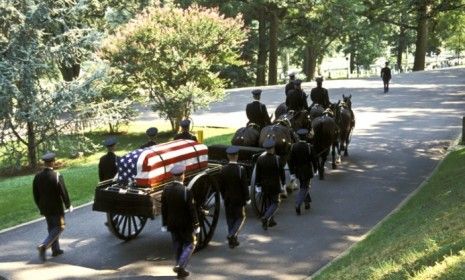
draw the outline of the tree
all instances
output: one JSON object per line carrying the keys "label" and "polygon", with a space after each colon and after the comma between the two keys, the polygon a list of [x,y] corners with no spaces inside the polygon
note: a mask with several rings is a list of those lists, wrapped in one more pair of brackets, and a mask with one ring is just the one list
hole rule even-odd
{"label": "tree", "polygon": [[129,94],[149,98],[153,109],[169,120],[173,131],[177,130],[181,119],[189,116],[195,110],[205,107],[210,103],[223,97],[224,91],[224,83],[212,69],[216,69],[229,65],[240,65],[239,50],[247,37],[247,31],[243,27],[243,23],[241,17],[227,18],[220,16],[217,9],[204,8],[194,5],[186,9],[179,8],[166,4],[147,8],[133,20],[117,29],[114,35],[109,36],[105,41],[101,50],[101,56],[109,60],[112,68],[112,75],[116,83],[126,86]]}

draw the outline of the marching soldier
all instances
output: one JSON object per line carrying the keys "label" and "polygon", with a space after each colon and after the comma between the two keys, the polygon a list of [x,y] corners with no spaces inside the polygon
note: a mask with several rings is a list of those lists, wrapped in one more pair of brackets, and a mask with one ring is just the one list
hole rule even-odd
{"label": "marching soldier", "polygon": [[311,91],[311,97],[312,103],[311,107],[315,104],[319,104],[323,106],[326,110],[329,107],[330,103],[329,99],[328,90],[322,87],[323,78],[321,77],[317,77],[316,79],[317,87],[313,88]]}
{"label": "marching soldier", "polygon": [[252,93],[254,101],[246,105],[246,113],[247,117],[249,120],[248,124],[253,123],[257,124],[260,128],[260,129],[266,126],[271,124],[270,118],[268,114],[266,106],[260,102],[260,98],[261,96],[262,90],[258,89],[256,89],[252,91]]}
{"label": "marching soldier", "polygon": [[237,239],[238,234],[244,224],[245,218],[245,206],[250,200],[245,168],[237,164],[239,149],[237,146],[231,146],[226,149],[226,151],[229,163],[223,166],[220,173],[219,180],[220,191],[223,198],[228,229],[228,236],[227,236],[229,247],[232,249],[240,244]]}
{"label": "marching soldier", "polygon": [[392,76],[391,75],[391,69],[388,67],[389,63],[390,62],[385,62],[385,67],[381,69],[381,77],[383,81],[384,91],[384,93],[387,93],[389,90],[389,81],[390,81]]}
{"label": "marching soldier", "polygon": [[117,162],[118,158],[115,154],[115,152],[117,141],[115,137],[109,137],[104,142],[104,147],[106,145],[108,153],[103,156],[100,159],[98,167],[99,175],[99,180],[102,181],[113,179],[116,175],[118,171]]}
{"label": "marching soldier", "polygon": [[295,72],[290,72],[288,76],[289,76],[289,81],[286,85],[285,87],[285,91],[286,97],[288,96],[288,92],[293,89],[294,89],[294,85],[293,81],[295,80]]}
{"label": "marching soldier", "polygon": [[290,90],[288,93],[286,100],[286,105],[288,108],[288,110],[293,110],[296,112],[298,112],[304,109],[308,109],[307,97],[305,93],[301,88],[301,80],[295,80],[293,81],[294,87],[294,89]]}
{"label": "marching soldier", "polygon": [[312,167],[313,159],[312,150],[310,144],[307,143],[307,139],[309,131],[306,129],[300,129],[296,132],[299,135],[300,141],[292,145],[290,155],[289,162],[289,166],[291,174],[291,179],[298,178],[300,185],[300,190],[298,195],[296,199],[296,211],[297,215],[301,215],[301,205],[305,200],[305,209],[310,209],[310,205],[311,199],[309,192],[311,182],[311,178],[313,178],[313,171]]}
{"label": "marching soldier", "polygon": [[276,155],[274,150],[275,142],[273,139],[269,138],[263,143],[263,146],[266,150],[266,152],[258,157],[256,165],[256,184],[262,187],[264,198],[271,202],[269,203],[262,218],[262,226],[264,230],[267,230],[269,226],[271,227],[277,224],[276,223],[273,218],[276,211],[277,211],[280,201],[280,195],[282,187],[285,183],[285,175],[283,165],[280,161],[280,157]]}
{"label": "marching soldier", "polygon": [[55,160],[55,154],[50,152],[42,156],[42,160],[44,161],[45,167],[42,171],[35,175],[33,182],[33,195],[35,203],[40,211],[41,215],[45,216],[48,230],[48,235],[44,241],[37,247],[39,253],[39,257],[42,261],[46,261],[46,250],[51,247],[52,250],[52,256],[55,257],[64,253],[64,251],[60,249],[59,240],[59,236],[63,231],[65,226],[64,219],[64,211],[63,204],[71,213],[73,210],[63,178],[59,173],[54,171],[53,168]]}
{"label": "marching soldier", "polygon": [[141,149],[156,145],[157,144],[155,140],[158,133],[158,129],[155,127],[151,127],[146,130],[146,135],[148,136],[149,140],[149,141],[141,146],[140,147]]}
{"label": "marching soldier", "polygon": [[183,278],[189,276],[190,272],[185,269],[196,245],[196,234],[200,232],[198,217],[194,199],[191,190],[187,189],[183,183],[184,179],[185,165],[176,164],[170,171],[173,176],[173,182],[164,188],[161,198],[162,210],[162,231],[170,231],[175,252],[176,264],[172,269],[177,274],[178,278]]}
{"label": "marching soldier", "polygon": [[191,122],[187,119],[180,121],[180,124],[182,131],[176,135],[174,136],[174,140],[182,139],[191,140],[197,141],[197,140],[196,136],[195,136],[189,132],[190,123]]}

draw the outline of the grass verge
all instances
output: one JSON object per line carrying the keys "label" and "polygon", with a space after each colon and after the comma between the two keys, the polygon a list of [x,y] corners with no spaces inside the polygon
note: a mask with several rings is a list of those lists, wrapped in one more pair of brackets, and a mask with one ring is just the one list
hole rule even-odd
{"label": "grass verge", "polygon": [[419,280],[428,279],[465,279],[465,147],[460,146],[458,150],[452,152],[447,156],[421,190],[416,194],[398,211],[386,220],[363,240],[351,248],[347,254],[333,263],[312,279],[316,280],[333,279],[411,279]]}
{"label": "grass verge", "polygon": [[[0,178],[0,230],[38,218],[40,216],[33,200],[32,193],[32,182],[34,175],[27,175],[7,178]],[[70,196],[72,204],[76,206],[89,202],[93,199],[94,191],[96,185],[98,181],[97,166],[99,158],[105,153],[104,147],[100,152],[86,157],[75,159],[61,159],[62,163],[67,167],[58,170],[64,177]],[[139,132],[133,132],[118,136],[119,145],[116,154],[121,155],[133,150],[146,141],[145,133]],[[228,144],[232,135],[233,129],[223,128],[197,128],[203,130],[206,137],[204,142],[208,145],[215,144]],[[106,136],[104,134],[94,133],[91,138],[97,143],[101,143]],[[171,137],[171,133],[160,133],[158,140],[162,142],[168,141]]]}

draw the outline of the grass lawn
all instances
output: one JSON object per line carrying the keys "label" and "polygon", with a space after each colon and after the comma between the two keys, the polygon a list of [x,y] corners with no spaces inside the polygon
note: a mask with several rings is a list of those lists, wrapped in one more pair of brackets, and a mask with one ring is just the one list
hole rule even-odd
{"label": "grass lawn", "polygon": [[[25,222],[32,220],[40,216],[36,207],[33,201],[32,192],[32,182],[34,175],[27,175],[8,178],[0,178],[0,230]],[[103,146],[101,151],[90,156],[76,159],[57,159],[67,167],[58,170],[64,177],[70,196],[73,206],[77,206],[88,202],[93,199],[94,189],[98,181],[97,166],[99,158],[106,152]],[[143,131],[129,131],[125,134],[118,136],[118,147],[117,154],[122,155],[133,150],[146,141],[146,137]],[[225,128],[200,128],[195,127],[194,130],[203,130],[205,139],[204,143],[208,145],[217,143],[220,144],[228,144],[232,136],[233,129]],[[106,136],[102,133],[95,133],[89,136],[97,143],[101,143]],[[161,132],[158,138],[159,142],[164,142],[171,139],[172,134],[168,132]]]}
{"label": "grass lawn", "polygon": [[333,279],[421,279],[465,279],[465,147],[460,146],[458,150],[450,153],[441,164],[435,173],[421,190],[408,201],[401,209],[386,220],[363,240],[357,244],[344,256],[325,269],[322,273],[313,278],[314,280]]}

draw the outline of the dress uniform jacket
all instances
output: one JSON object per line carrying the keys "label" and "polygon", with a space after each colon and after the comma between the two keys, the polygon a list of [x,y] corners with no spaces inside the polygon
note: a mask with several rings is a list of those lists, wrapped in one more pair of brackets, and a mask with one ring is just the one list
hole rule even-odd
{"label": "dress uniform jacket", "polygon": [[384,79],[382,80],[386,82],[388,81],[392,78],[391,73],[391,69],[389,67],[385,67],[381,69],[381,78]]}
{"label": "dress uniform jacket", "polygon": [[311,99],[314,104],[319,104],[323,106],[324,108],[328,108],[330,104],[329,97],[327,89],[326,89],[322,87],[316,87],[311,90]]}
{"label": "dress uniform jacket", "polygon": [[299,90],[292,90],[294,91],[290,91],[286,99],[286,105],[288,108],[288,110],[293,110],[297,112],[302,110],[304,109],[308,109],[307,97],[305,93],[303,91]]}
{"label": "dress uniform jacket", "polygon": [[250,199],[249,196],[248,184],[244,167],[234,163],[228,163],[222,167],[220,174],[219,181],[220,191],[224,200],[226,205],[241,206],[245,206],[247,201]]}
{"label": "dress uniform jacket", "polygon": [[246,105],[246,113],[248,120],[249,118],[249,123],[254,123],[258,125],[262,128],[266,126],[271,124],[270,118],[268,114],[266,106],[258,101],[254,101]]}
{"label": "dress uniform jacket", "polygon": [[285,87],[285,93],[287,97],[289,91],[294,89],[294,84],[292,80],[288,82]]}
{"label": "dress uniform jacket", "polygon": [[146,143],[140,146],[141,150],[142,149],[152,146],[157,145],[158,144],[154,141],[151,140]]}
{"label": "dress uniform jacket", "polygon": [[197,140],[196,136],[195,136],[188,132],[184,131],[180,133],[178,133],[178,134],[174,136],[174,140],[184,139],[188,140],[192,140],[197,141]]}
{"label": "dress uniform jacket", "polygon": [[262,187],[264,192],[269,195],[278,195],[281,191],[281,184],[285,184],[285,175],[283,165],[280,160],[280,157],[276,155],[268,153],[265,153],[257,158],[256,169],[256,184]]}
{"label": "dress uniform jacket", "polygon": [[112,152],[108,152],[107,154],[101,157],[99,163],[98,167],[99,173],[99,181],[103,181],[114,178],[118,171],[117,163],[118,157]]}
{"label": "dress uniform jacket", "polygon": [[36,175],[33,181],[33,192],[34,200],[39,209],[41,214],[45,216],[49,216],[64,215],[64,211],[63,204],[68,208],[70,207],[70,201],[68,193],[62,176],[50,168],[46,168]]}
{"label": "dress uniform jacket", "polygon": [[162,209],[162,224],[167,227],[168,231],[173,232],[181,232],[192,233],[199,224],[195,203],[191,190],[188,189],[180,182],[175,181],[165,187],[161,197]]}
{"label": "dress uniform jacket", "polygon": [[313,178],[313,172],[312,167],[313,159],[311,147],[306,141],[300,141],[292,145],[290,155],[289,162],[289,166],[291,174],[295,174],[299,178],[306,180]]}

